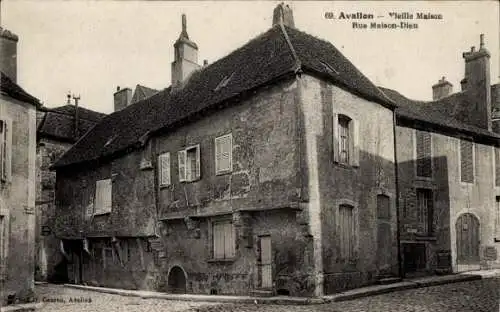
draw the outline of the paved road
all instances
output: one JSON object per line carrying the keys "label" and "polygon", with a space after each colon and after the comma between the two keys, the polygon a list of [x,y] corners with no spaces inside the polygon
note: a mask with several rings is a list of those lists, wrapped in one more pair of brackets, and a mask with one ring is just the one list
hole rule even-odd
{"label": "paved road", "polygon": [[[293,312],[297,311],[312,312],[384,312],[388,311],[405,312],[500,312],[499,304],[500,292],[500,277],[480,280],[396,292],[350,301],[319,305],[299,306],[290,306],[235,304],[221,304],[143,299],[85,291],[57,286],[37,286],[37,293],[40,301],[44,295],[47,298],[60,298],[65,299],[67,303],[47,303],[41,311],[98,311],[102,312],[109,311],[138,311],[142,312],[157,311],[169,312],[171,311],[200,312]],[[93,303],[68,303],[69,298],[90,297]]]}

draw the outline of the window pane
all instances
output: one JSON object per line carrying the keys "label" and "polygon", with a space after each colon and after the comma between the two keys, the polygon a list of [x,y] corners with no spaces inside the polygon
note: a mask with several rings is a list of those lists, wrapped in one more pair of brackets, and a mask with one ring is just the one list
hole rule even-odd
{"label": "window pane", "polygon": [[343,163],[348,163],[349,161],[349,148],[350,144],[349,139],[349,119],[346,118],[340,115],[338,124],[339,126],[339,161]]}

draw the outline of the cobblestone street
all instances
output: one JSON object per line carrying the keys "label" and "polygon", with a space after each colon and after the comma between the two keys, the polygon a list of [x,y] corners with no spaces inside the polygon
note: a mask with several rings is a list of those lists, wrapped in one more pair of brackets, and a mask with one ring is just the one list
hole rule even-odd
{"label": "cobblestone street", "polygon": [[[64,299],[66,303],[46,303],[41,311],[149,311],[177,311],[222,312],[230,311],[241,312],[280,312],[297,311],[324,312],[328,311],[351,312],[380,312],[384,311],[411,312],[470,312],[499,312],[500,284],[500,278],[489,278],[487,279],[401,291],[349,301],[318,305],[299,306],[291,305],[220,304],[197,302],[188,302],[157,299],[144,299],[99,293],[67,288],[61,286],[47,285],[37,286],[38,299]],[[69,303],[69,298],[91,298],[92,303]]]}

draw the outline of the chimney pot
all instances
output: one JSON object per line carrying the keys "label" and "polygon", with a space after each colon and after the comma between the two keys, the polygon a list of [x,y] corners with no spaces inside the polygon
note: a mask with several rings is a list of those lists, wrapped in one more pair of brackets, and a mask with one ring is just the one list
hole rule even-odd
{"label": "chimney pot", "polygon": [[446,97],[451,94],[453,89],[453,85],[450,82],[446,81],[445,77],[443,76],[436,84],[432,86],[433,96],[433,100],[435,101],[440,99]]}
{"label": "chimney pot", "polygon": [[204,60],[203,65],[206,66],[208,65],[208,60]]}
{"label": "chimney pot", "polygon": [[117,86],[117,91],[120,91],[120,86]]}
{"label": "chimney pot", "polygon": [[480,34],[480,49],[483,49],[484,47],[484,34]]}
{"label": "chimney pot", "polygon": [[115,112],[123,109],[129,105],[131,104],[132,96],[132,90],[128,88],[124,88],[122,89],[119,87],[117,87],[117,91],[114,94],[114,110]]}
{"label": "chimney pot", "polygon": [[475,52],[475,48],[473,45],[471,48],[471,52]]}
{"label": "chimney pot", "polygon": [[295,27],[294,23],[293,12],[289,5],[286,5],[282,2],[274,9],[273,14],[273,22],[272,26],[274,26],[278,24],[281,24],[290,27]]}

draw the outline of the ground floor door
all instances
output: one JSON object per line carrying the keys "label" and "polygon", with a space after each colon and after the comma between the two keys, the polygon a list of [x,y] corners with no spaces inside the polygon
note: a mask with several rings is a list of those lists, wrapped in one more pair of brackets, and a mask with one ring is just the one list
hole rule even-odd
{"label": "ground floor door", "polygon": [[391,221],[390,198],[384,195],[378,195],[377,198],[377,264],[380,275],[391,275],[391,265],[393,261],[393,254],[392,250],[393,240],[392,234]]}
{"label": "ground floor door", "polygon": [[457,265],[462,267],[461,271],[466,270],[468,268],[472,270],[479,266],[480,259],[479,255],[480,239],[480,224],[478,218],[474,215],[470,213],[465,213],[460,215],[456,222],[456,237],[457,259]]}
{"label": "ground floor door", "polygon": [[260,250],[261,264],[260,268],[261,278],[261,288],[271,288],[273,283],[272,282],[272,249],[271,236],[262,236],[260,240]]}

